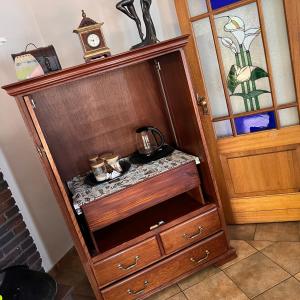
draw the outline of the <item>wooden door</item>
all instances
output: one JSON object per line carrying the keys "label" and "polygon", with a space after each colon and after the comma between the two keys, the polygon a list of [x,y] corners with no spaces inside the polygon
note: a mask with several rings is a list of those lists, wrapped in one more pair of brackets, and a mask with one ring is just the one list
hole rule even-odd
{"label": "wooden door", "polygon": [[182,32],[191,35],[189,44],[186,49],[205,133],[214,162],[214,170],[228,223],[251,223],[300,220],[300,134],[299,117],[300,107],[299,103],[300,87],[300,43],[299,39],[300,27],[300,0],[174,0]]}

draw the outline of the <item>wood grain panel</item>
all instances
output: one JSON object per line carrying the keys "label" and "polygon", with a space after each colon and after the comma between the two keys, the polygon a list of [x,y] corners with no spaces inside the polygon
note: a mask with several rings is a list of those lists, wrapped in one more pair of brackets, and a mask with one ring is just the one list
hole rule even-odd
{"label": "wood grain panel", "polygon": [[36,106],[35,110],[52,154],[63,179],[67,180],[79,174],[86,173],[89,169],[88,158],[95,154],[106,152],[116,152],[122,156],[127,156],[136,150],[136,144],[135,129],[142,126],[152,125],[160,129],[164,135],[167,142],[172,144],[168,120],[164,112],[164,108],[156,78],[153,65],[149,62],[145,62],[119,70],[84,79],[78,85],[76,82],[39,92],[33,95]]}
{"label": "wood grain panel", "polygon": [[232,209],[234,213],[245,212],[268,211],[273,210],[296,209],[300,209],[300,193],[291,193],[289,194],[283,194],[266,196],[262,197],[244,198],[232,198],[231,203]]}
{"label": "wood grain panel", "polygon": [[233,224],[244,224],[263,223],[278,222],[299,221],[300,219],[300,209],[284,209],[280,210],[274,210],[260,211],[258,210],[254,212],[237,212],[233,215],[234,217],[232,221]]}
{"label": "wood grain panel", "polygon": [[117,221],[125,218],[147,208],[155,205],[163,201],[190,190],[200,185],[198,173],[195,163],[193,162],[183,166],[154,177],[116,193],[87,204],[82,207],[88,226],[91,231],[95,231]]}
{"label": "wood grain panel", "polygon": [[218,148],[220,155],[238,152],[256,150],[269,148],[290,145],[300,144],[300,126],[290,126],[292,127],[283,128],[279,130],[273,130],[239,136],[240,137],[222,139],[218,140]]}
{"label": "wood grain panel", "polygon": [[[176,278],[201,265],[204,264],[227,251],[227,246],[226,239],[223,233],[216,235],[210,239],[204,241],[168,259],[163,262],[152,267],[115,285],[113,285],[102,291],[103,298],[106,300],[121,300],[142,299],[149,292],[168,282],[173,278]],[[139,293],[139,295],[132,295],[128,293],[129,289],[136,292],[141,290],[144,289],[144,291]],[[198,260],[203,259],[203,261],[198,263],[191,261],[191,259]],[[207,256],[206,251],[210,251]],[[145,285],[145,281],[149,283]]]}
{"label": "wood grain panel", "polygon": [[[127,276],[145,267],[159,259],[161,255],[159,247],[155,237],[154,237],[121,252],[117,253],[117,254],[97,263],[94,267],[95,276],[100,287],[112,282],[119,279]],[[118,266],[123,265],[123,269]]]}
{"label": "wood grain panel", "polygon": [[275,152],[267,154],[254,155],[228,159],[228,163],[232,181],[235,194],[268,191],[273,191],[294,189],[298,187],[295,169],[297,165],[294,158],[295,154],[295,150],[287,150],[289,151]]}
{"label": "wood grain panel", "polygon": [[226,176],[227,187],[232,197],[237,197],[255,195],[271,194],[289,192],[297,192],[300,187],[299,170],[300,167],[299,160],[300,155],[299,148],[296,144],[295,146],[281,147],[264,150],[235,153],[228,155],[222,157],[223,166]]}

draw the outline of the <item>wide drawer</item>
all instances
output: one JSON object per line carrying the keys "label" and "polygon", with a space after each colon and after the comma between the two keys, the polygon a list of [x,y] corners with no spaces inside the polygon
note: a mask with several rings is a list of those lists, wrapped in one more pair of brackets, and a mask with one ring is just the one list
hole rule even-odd
{"label": "wide drawer", "polygon": [[145,267],[159,259],[161,256],[160,250],[157,241],[155,237],[153,237],[121,252],[102,261],[101,261],[94,265],[94,270],[95,276],[99,286],[102,286],[133,273]]}
{"label": "wide drawer", "polygon": [[196,166],[194,162],[192,162],[149,179],[111,195],[82,206],[83,212],[90,230],[95,231],[119,220],[123,219],[144,209],[152,206],[178,195],[188,191],[200,185],[199,175]]}
{"label": "wide drawer", "polygon": [[224,233],[222,232],[183,251],[169,258],[164,261],[153,266],[119,283],[102,290],[102,294],[105,300],[128,300],[137,299],[167,283],[178,278],[186,273],[215,258],[221,255],[227,251],[227,242]]}
{"label": "wide drawer", "polygon": [[165,231],[160,234],[162,241],[166,254],[169,254],[198,241],[207,237],[215,233],[221,229],[220,221],[217,209],[215,209],[194,218],[176,226]]}

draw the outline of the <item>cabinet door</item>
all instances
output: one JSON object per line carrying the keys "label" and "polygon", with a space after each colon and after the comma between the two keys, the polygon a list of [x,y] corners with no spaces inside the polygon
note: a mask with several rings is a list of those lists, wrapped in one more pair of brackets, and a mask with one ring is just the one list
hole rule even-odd
{"label": "cabinet door", "polygon": [[299,18],[300,3],[293,1],[275,0],[271,2],[267,0],[226,0],[222,1],[210,0],[175,0],[177,12],[182,32],[191,34],[190,42],[186,50],[193,77],[194,88],[198,98],[202,123],[217,172],[216,176],[227,219],[230,223],[242,223],[300,220],[300,179],[299,173],[300,165],[299,88],[299,48],[297,40],[300,31]]}
{"label": "cabinet door", "polygon": [[167,104],[173,124],[176,143],[180,150],[198,156],[201,162],[200,167],[202,187],[205,200],[219,202],[219,197],[218,190],[215,181],[215,174],[212,162],[211,153],[209,153],[207,143],[211,142],[206,137],[204,133],[203,124],[206,125],[201,120],[201,113],[198,109],[197,103],[195,97],[186,59],[183,51],[178,51],[159,58],[160,68],[160,75],[164,92],[166,98]]}

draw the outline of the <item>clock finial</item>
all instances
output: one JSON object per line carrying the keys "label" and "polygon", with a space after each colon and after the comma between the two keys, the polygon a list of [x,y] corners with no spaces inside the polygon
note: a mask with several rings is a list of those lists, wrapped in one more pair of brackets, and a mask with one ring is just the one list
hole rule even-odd
{"label": "clock finial", "polygon": [[82,10],[82,17],[85,18],[86,18],[86,14],[84,10]]}

